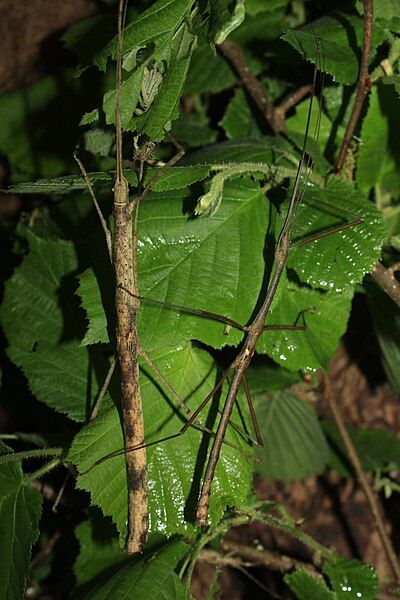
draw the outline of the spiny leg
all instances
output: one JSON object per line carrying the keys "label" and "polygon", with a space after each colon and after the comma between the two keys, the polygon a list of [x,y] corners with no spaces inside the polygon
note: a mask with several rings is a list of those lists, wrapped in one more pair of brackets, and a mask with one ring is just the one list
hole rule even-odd
{"label": "spiny leg", "polygon": [[90,194],[93,202],[101,223],[105,236],[107,247],[108,252],[111,263],[113,262],[112,253],[112,241],[111,234],[103,214],[96,198],[93,187],[91,183],[87,173],[78,155],[77,150],[73,154],[74,158],[78,165]]}

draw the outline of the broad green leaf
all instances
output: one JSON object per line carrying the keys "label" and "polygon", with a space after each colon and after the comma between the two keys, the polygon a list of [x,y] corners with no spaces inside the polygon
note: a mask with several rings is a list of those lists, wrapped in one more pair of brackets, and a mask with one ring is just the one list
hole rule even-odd
{"label": "broad green leaf", "polygon": [[339,600],[357,600],[360,598],[367,600],[374,600],[377,595],[379,587],[379,581],[376,571],[369,565],[354,559],[350,559],[342,557],[338,557],[332,562],[325,562],[323,569],[324,573],[328,576],[336,598]]}
{"label": "broad green leaf", "polygon": [[394,393],[400,393],[400,314],[399,307],[375,284],[372,281],[367,284],[367,294],[368,304],[372,318],[375,332],[381,352],[382,363],[390,386]]}
{"label": "broad green leaf", "polygon": [[178,539],[168,543],[152,555],[137,559],[127,559],[124,564],[117,568],[111,576],[92,590],[85,596],[85,600],[106,600],[110,598],[117,600],[126,600],[126,598],[140,598],[144,600],[159,600],[160,596],[166,599],[183,600],[190,600],[191,596],[187,594],[186,588],[174,571],[187,550],[186,544]]}
{"label": "broad green leaf", "polygon": [[276,364],[273,361],[267,362],[264,357],[262,361],[253,360],[246,374],[246,378],[253,396],[278,391],[289,388],[293,384],[299,381],[300,377],[299,373],[294,373]]}
{"label": "broad green leaf", "polygon": [[328,589],[323,580],[317,579],[301,569],[284,576],[284,580],[298,600],[310,600],[311,598],[314,600],[336,600],[336,597],[334,593]]}
{"label": "broad green leaf", "polygon": [[97,515],[96,511],[91,511],[89,520],[83,522],[75,528],[75,534],[79,544],[79,553],[74,564],[74,572],[76,580],[76,587],[72,598],[82,598],[85,592],[93,589],[98,582],[106,577],[109,573],[109,569],[126,562],[126,555],[119,543],[115,528],[109,520]]}
{"label": "broad green leaf", "polygon": [[400,95],[400,75],[396,74],[382,77],[379,81],[383,84],[386,85],[393,85],[398,95]]}
{"label": "broad green leaf", "polygon": [[[377,469],[383,470],[390,465],[400,469],[400,441],[395,435],[383,430],[373,429],[359,429],[348,427],[347,429],[357,453],[361,460],[363,469],[368,473]],[[330,468],[335,469],[343,476],[348,477],[353,476],[353,471],[347,456],[347,451],[346,451],[341,438],[333,422],[329,420],[323,420],[322,426],[331,448],[331,454],[329,460]]]}
{"label": "broad green leaf", "polygon": [[[75,250],[73,244],[61,240],[55,241],[43,240],[28,231],[29,252],[6,284],[4,298],[0,314],[3,327],[10,346],[9,352],[12,359],[16,361],[19,351],[31,352],[37,340],[46,340],[56,344],[62,336],[64,325],[63,311],[60,303],[59,288],[64,278],[73,276],[78,266]],[[77,332],[77,323],[72,312],[69,326],[70,336]],[[65,291],[69,290],[66,285]]]}
{"label": "broad green leaf", "polygon": [[[12,186],[7,190],[9,193],[24,194],[66,194],[74,191],[87,190],[87,187],[82,175],[71,175],[62,177],[42,179],[32,182],[22,183]],[[206,165],[192,166],[189,165],[185,166],[176,166],[169,169],[157,180],[152,189],[155,191],[165,191],[185,188],[193,183],[204,179],[210,174],[210,168]],[[88,177],[92,185],[102,187],[109,188],[111,197],[111,190],[115,176],[114,172],[89,172]],[[124,175],[131,185],[137,186],[137,172],[133,169],[125,169]],[[150,180],[157,172],[160,167],[151,167],[147,169],[144,182],[148,184]]]}
{"label": "broad green leaf", "polygon": [[[122,129],[127,129],[132,117],[134,111],[138,103],[139,97],[142,87],[144,72],[144,67],[141,68],[133,72],[128,78],[124,80],[121,86],[121,98],[120,103],[121,123]],[[103,99],[103,108],[105,115],[107,124],[115,124],[115,111],[116,95],[115,88],[106,93]]]}
{"label": "broad green leaf", "polygon": [[252,112],[245,93],[243,89],[237,89],[224,114],[223,118],[219,124],[224,130],[227,138],[232,139],[248,137],[260,135],[263,133],[263,128],[257,121],[256,114]]}
{"label": "broad green leaf", "polygon": [[357,169],[357,184],[361,191],[368,195],[371,188],[375,187],[381,196],[388,193],[397,198],[399,197],[400,175],[399,177],[398,163],[400,159],[400,154],[398,146],[393,136],[393,131],[400,127],[399,111],[400,101],[396,92],[390,86],[374,86],[369,98],[369,105],[368,112],[363,122],[361,133],[362,143],[358,152]]}
{"label": "broad green leaf", "polygon": [[202,45],[194,51],[184,90],[186,94],[194,95],[206,92],[217,93],[233,85],[236,81],[236,77],[232,68],[218,55],[213,52],[208,45]]}
{"label": "broad green leaf", "polygon": [[73,244],[60,240],[55,241],[43,240],[28,231],[29,252],[6,284],[5,294],[0,313],[4,331],[9,344],[8,355],[15,364],[20,367],[28,380],[31,391],[38,399],[60,412],[67,414],[74,420],[84,420],[90,410],[90,406],[98,391],[95,377],[91,385],[87,375],[93,367],[94,354],[90,359],[87,349],[80,347],[78,339],[73,339],[81,334],[81,317],[76,309],[74,297],[75,285],[73,277],[77,268],[76,254]]}
{"label": "broad green leaf", "polygon": [[32,350],[28,351],[21,348],[10,347],[9,353],[16,364],[20,366],[29,383],[29,389],[36,398],[58,412],[65,414],[75,421],[84,421],[89,414],[99,390],[94,381],[91,387],[88,375],[91,371],[92,366],[88,350],[80,346],[78,341],[73,341],[61,343],[56,343],[46,340],[39,339]]}
{"label": "broad green leaf", "polygon": [[[174,32],[178,29],[193,3],[193,0],[158,0],[150,7],[131,22],[124,30],[124,45],[123,50],[124,56],[128,52],[135,48],[144,47],[155,40],[158,36],[172,36]],[[95,56],[94,61],[100,69],[105,70],[107,62],[109,57],[116,58],[117,44],[117,37],[115,37]]]}
{"label": "broad green leaf", "polygon": [[164,138],[164,129],[170,129],[170,123],[179,116],[177,108],[180,97],[182,93],[188,70],[190,63],[190,54],[189,57],[172,63],[164,77],[157,95],[149,110],[143,115],[135,120],[135,128],[138,132],[147,134],[150,140],[158,141]]}
{"label": "broad green leaf", "polygon": [[293,371],[301,369],[315,370],[321,368],[326,370],[331,357],[337,348],[341,337],[345,331],[350,311],[353,288],[348,288],[340,293],[332,292],[323,292],[311,289],[307,286],[299,286],[294,282],[286,279],[284,274],[281,282],[279,292],[276,296],[267,319],[267,325],[306,325],[306,331],[293,331],[289,330],[275,331],[266,331],[261,337],[257,345],[257,352],[267,354],[284,367]]}
{"label": "broad green leaf", "polygon": [[85,150],[95,155],[108,156],[113,145],[115,136],[110,130],[106,130],[99,128],[94,128],[85,132],[84,136],[85,142]]}
{"label": "broad green leaf", "polygon": [[174,122],[171,131],[172,135],[186,148],[193,148],[212,144],[216,141],[217,135],[217,131],[213,130],[209,125],[209,120],[205,114],[195,112],[197,113],[181,114],[179,118]]}
{"label": "broad green leaf", "polygon": [[[191,426],[183,436],[149,446],[147,450],[148,460],[150,531],[166,535],[193,533],[194,512],[211,442],[209,435]],[[123,447],[120,417],[112,404],[93,421],[84,427],[74,440],[69,455],[69,460],[76,464],[81,474],[77,480],[77,486],[90,492],[93,503],[101,507],[104,514],[112,517],[121,535],[125,536],[127,512],[127,489],[125,463],[123,454],[108,459],[91,469],[96,461]],[[219,375],[211,358],[207,353],[187,344],[182,344],[179,348],[160,348],[152,354],[153,360],[173,388],[186,403],[190,410],[194,410],[213,388]],[[231,447],[224,445],[217,468],[213,488],[209,518],[212,523],[218,522],[227,506],[237,506],[246,501],[251,485],[252,464],[251,460]],[[143,405],[146,442],[151,443],[178,432],[187,418],[184,410],[175,407],[174,399],[160,393],[160,388],[155,382],[155,376],[144,363],[141,370],[141,389]],[[217,417],[216,404],[225,401],[226,389],[225,385],[221,397],[201,413],[200,420],[210,426]],[[249,451],[249,447],[235,430],[229,429],[227,439]],[[242,421],[236,409],[232,418],[237,425],[242,426]]]}
{"label": "broad green leaf", "polygon": [[[1,533],[0,552],[1,556],[0,567],[0,597],[5,600],[16,600],[23,597],[29,573],[31,550],[40,533],[38,528],[42,505],[42,497],[40,493],[29,485],[25,484],[20,462],[13,462],[0,467],[0,523]],[[8,448],[0,442],[0,452],[4,454],[9,452]]]}
{"label": "broad green leaf", "polygon": [[294,243],[310,235],[323,233],[328,227],[337,226],[353,221],[358,216],[363,218],[364,222],[353,227],[346,228],[291,250],[287,266],[293,268],[301,279],[313,287],[339,292],[362,281],[364,275],[370,271],[373,265],[380,256],[382,245],[386,237],[386,227],[381,215],[374,205],[343,180],[332,177],[328,181],[326,188],[305,188],[305,203],[301,207],[295,221],[292,238]]}
{"label": "broad green leaf", "polygon": [[[359,65],[359,57],[353,43],[355,39],[358,47],[362,46],[363,26],[363,21],[360,17],[348,15],[341,13],[336,14],[332,13],[332,15],[323,17],[296,30],[289,30],[281,37],[292,46],[309,61],[317,65],[319,69],[331,75],[335,81],[345,84],[352,84],[357,80]],[[377,25],[374,29],[372,47],[376,48],[384,39],[384,31]],[[321,55],[318,56],[316,39],[321,40]]]}
{"label": "broad green leaf", "polygon": [[[182,202],[190,202],[187,192],[154,194],[142,203],[139,223],[138,260],[140,293],[153,299],[181,306],[211,311],[228,316],[240,323],[246,323],[251,315],[258,297],[264,272],[263,249],[268,222],[264,196],[257,183],[242,180],[238,183],[225,185],[223,205],[215,218],[209,220],[195,219],[182,213]],[[177,310],[166,309],[142,301],[139,323],[139,330],[142,343],[147,352],[158,346],[170,344],[177,348],[182,340],[197,339],[216,347],[238,343],[242,338],[242,332],[232,329],[228,335],[224,334],[225,324]],[[84,282],[88,286],[81,290],[84,306],[95,306],[96,299],[92,295],[96,287],[89,274]],[[97,318],[94,326],[93,339],[107,341],[107,321],[103,315],[103,335],[99,336],[101,325]],[[106,288],[112,284],[108,279],[98,283]],[[92,339],[91,322],[86,340]],[[93,310],[91,314],[98,316],[98,311]],[[97,290],[97,300],[101,296]]]}
{"label": "broad green leaf", "polygon": [[182,159],[181,164],[190,165],[233,163],[237,164],[244,163],[262,163],[267,165],[271,165],[271,177],[274,177],[275,163],[283,167],[291,167],[294,176],[296,169],[299,156],[298,152],[294,149],[290,143],[280,138],[275,138],[267,136],[256,137],[232,140],[194,151]]}
{"label": "broad green leaf", "polygon": [[245,13],[244,0],[235,0],[232,2],[229,0],[209,0],[207,14],[207,22],[202,25],[203,29],[207,28],[208,40],[213,43],[221,44],[229,35],[233,31],[244,21]]}
{"label": "broad green leaf", "polygon": [[270,395],[257,395],[255,405],[258,424],[264,440],[264,448],[258,449],[257,454],[262,460],[258,467],[259,472],[268,479],[275,479],[281,481],[290,481],[307,477],[311,475],[320,474],[325,470],[329,455],[329,450],[317,418],[312,407],[289,392],[280,393],[278,392]]}

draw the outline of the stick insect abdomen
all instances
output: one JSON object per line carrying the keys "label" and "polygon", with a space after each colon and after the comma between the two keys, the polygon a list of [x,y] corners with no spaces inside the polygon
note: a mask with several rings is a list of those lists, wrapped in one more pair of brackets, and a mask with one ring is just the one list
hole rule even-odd
{"label": "stick insect abdomen", "polygon": [[140,552],[147,538],[148,517],[147,502],[147,458],[144,443],[144,430],[139,382],[139,370],[137,355],[139,341],[137,331],[137,314],[140,304],[139,299],[131,296],[126,290],[138,295],[136,275],[131,212],[131,207],[128,197],[128,182],[123,176],[120,181],[116,181],[114,191],[115,233],[113,249],[115,270],[117,326],[116,331],[117,347],[120,369],[122,417],[125,442],[125,448],[138,447],[138,451],[125,453],[128,482],[129,506],[128,515],[128,536],[126,542],[127,553]]}

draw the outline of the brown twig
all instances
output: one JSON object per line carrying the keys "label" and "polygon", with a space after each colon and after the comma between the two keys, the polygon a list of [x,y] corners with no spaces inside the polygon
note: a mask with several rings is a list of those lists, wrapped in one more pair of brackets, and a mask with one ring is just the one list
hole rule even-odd
{"label": "brown twig", "polygon": [[221,543],[221,549],[226,553],[232,554],[236,557],[240,557],[240,559],[251,562],[253,566],[261,566],[282,573],[288,572],[293,569],[303,569],[315,577],[322,579],[323,577],[315,567],[311,564],[279,553],[264,549],[259,549],[255,547],[239,543],[229,540],[223,540]]}
{"label": "brown twig", "polygon": [[285,100],[277,107],[276,107],[275,111],[279,111],[285,116],[287,112],[302,100],[302,99],[313,91],[313,87],[312,84],[307,84],[302,86],[296,90]]}
{"label": "brown twig", "polygon": [[344,420],[333,392],[328,379],[325,386],[326,395],[331,412],[348,454],[349,459],[353,467],[360,485],[364,492],[373,517],[374,523],[381,539],[382,544],[390,565],[397,584],[400,584],[400,567],[390,540],[387,534],[380,514],[375,496],[362,467],[361,462],[352,442],[345,425]]}
{"label": "brown twig", "polygon": [[53,535],[49,539],[46,544],[45,547],[40,550],[31,561],[31,565],[30,565],[32,569],[44,563],[50,555],[55,545],[61,536],[61,531],[55,531]]}
{"label": "brown twig", "polygon": [[373,278],[378,284],[395,303],[400,307],[400,284],[397,280],[394,275],[395,270],[398,270],[392,267],[387,269],[378,261],[374,265],[371,274]]}
{"label": "brown twig", "polygon": [[370,89],[370,82],[368,68],[372,37],[373,13],[373,0],[361,0],[364,5],[364,29],[362,55],[359,74],[357,84],[357,90],[353,108],[346,130],[335,168],[335,172],[338,173],[341,171],[346,157],[347,151],[360,115],[364,101],[366,95]]}
{"label": "brown twig", "polygon": [[259,108],[275,134],[278,134],[285,129],[284,119],[277,115],[273,103],[267,99],[260,83],[247,65],[240,47],[238,44],[230,40],[226,40],[218,46],[221,52],[231,63],[240,77],[248,92]]}

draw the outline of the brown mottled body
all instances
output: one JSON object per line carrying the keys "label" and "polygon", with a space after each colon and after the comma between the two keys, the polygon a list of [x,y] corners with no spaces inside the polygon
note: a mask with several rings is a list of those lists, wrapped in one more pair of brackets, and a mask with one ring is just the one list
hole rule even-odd
{"label": "brown mottled body", "polygon": [[[115,271],[116,294],[115,299],[117,323],[116,333],[118,358],[120,367],[122,416],[125,444],[125,456],[128,485],[128,532],[125,549],[128,554],[140,552],[147,538],[148,515],[147,504],[147,465],[146,450],[144,446],[144,430],[139,381],[139,368],[137,358],[138,345],[137,314],[139,307],[139,300],[127,293],[138,295],[138,289],[136,275],[136,247],[132,224],[132,208],[128,196],[128,181],[122,177],[115,182],[114,197],[115,230],[113,248],[113,259]],[[128,450],[137,446],[141,447],[133,452]]]}

